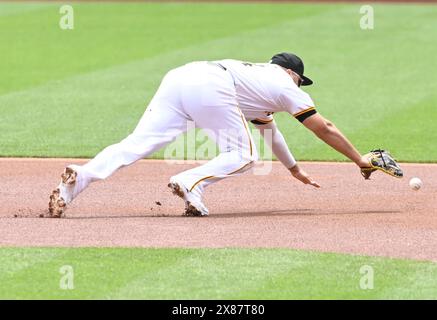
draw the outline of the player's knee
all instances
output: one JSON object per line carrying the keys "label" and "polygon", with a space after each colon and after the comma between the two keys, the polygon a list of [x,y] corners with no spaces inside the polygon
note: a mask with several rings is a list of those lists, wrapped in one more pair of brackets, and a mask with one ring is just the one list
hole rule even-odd
{"label": "player's knee", "polygon": [[242,159],[243,162],[249,167],[253,167],[258,159],[258,155],[257,153],[253,153],[251,154],[245,155]]}
{"label": "player's knee", "polygon": [[240,174],[246,172],[254,167],[255,163],[255,161],[253,157],[247,156],[249,157],[244,157],[240,158],[240,160],[238,172]]}
{"label": "player's knee", "polygon": [[119,152],[120,153],[122,153],[126,155],[130,155],[138,157],[140,157],[144,154],[147,149],[144,145],[144,143],[139,138],[132,134],[127,137],[119,142],[118,144],[114,145]]}
{"label": "player's knee", "polygon": [[250,157],[250,161],[253,163],[257,162],[259,159],[259,157],[257,153],[256,153],[251,156]]}
{"label": "player's knee", "polygon": [[254,148],[253,148],[250,154],[250,160],[253,162],[255,162],[259,160],[259,156],[257,150]]}

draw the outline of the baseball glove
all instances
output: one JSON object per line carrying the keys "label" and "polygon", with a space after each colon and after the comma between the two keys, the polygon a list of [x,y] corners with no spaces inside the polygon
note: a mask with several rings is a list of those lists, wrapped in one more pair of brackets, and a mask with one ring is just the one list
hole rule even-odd
{"label": "baseball glove", "polygon": [[363,156],[368,159],[370,167],[361,167],[361,174],[365,179],[369,179],[372,173],[377,170],[381,170],[385,173],[398,178],[403,178],[403,172],[397,163],[395,159],[391,156],[389,152],[380,149],[376,149],[371,151],[367,154]]}

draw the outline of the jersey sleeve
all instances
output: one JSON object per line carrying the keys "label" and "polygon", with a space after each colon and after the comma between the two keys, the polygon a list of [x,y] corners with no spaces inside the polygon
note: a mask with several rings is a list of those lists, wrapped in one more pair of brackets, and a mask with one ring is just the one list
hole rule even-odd
{"label": "jersey sleeve", "polygon": [[296,86],[295,88],[289,87],[284,88],[281,93],[279,97],[279,102],[283,108],[291,114],[298,120],[302,122],[307,118],[317,112],[315,108],[314,103],[310,96],[306,93]]}

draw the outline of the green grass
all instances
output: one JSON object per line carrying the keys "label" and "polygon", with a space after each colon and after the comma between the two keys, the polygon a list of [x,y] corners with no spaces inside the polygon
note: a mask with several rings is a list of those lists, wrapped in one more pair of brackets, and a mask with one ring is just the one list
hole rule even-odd
{"label": "green grass", "polygon": [[[77,157],[91,157],[107,145],[117,142],[132,131],[166,71],[189,61],[225,58],[234,58],[255,61],[265,61],[278,51],[294,51],[305,59],[307,72],[315,81],[315,86],[308,89],[321,113],[336,123],[363,153],[374,147],[386,147],[399,159],[404,161],[437,162],[435,121],[437,117],[437,76],[433,70],[437,53],[437,6],[417,5],[375,5],[375,30],[364,31],[359,28],[359,4],[262,4],[112,3],[75,3],[75,29],[71,31],[59,30],[59,3],[0,3],[0,156]],[[276,119],[296,157],[301,160],[346,160],[342,156],[331,150],[287,114],[276,114]],[[152,157],[162,157],[162,151]]]}
{"label": "green grass", "polygon": [[[437,299],[437,263],[404,260],[309,252],[281,249],[165,249],[115,248],[0,248],[0,298],[15,299],[80,299],[271,299]],[[374,271],[373,290],[364,290],[359,287],[362,275],[359,270],[364,266],[371,266]],[[60,269],[64,266],[71,266],[73,270],[73,290],[62,290],[60,286],[62,275]]]}

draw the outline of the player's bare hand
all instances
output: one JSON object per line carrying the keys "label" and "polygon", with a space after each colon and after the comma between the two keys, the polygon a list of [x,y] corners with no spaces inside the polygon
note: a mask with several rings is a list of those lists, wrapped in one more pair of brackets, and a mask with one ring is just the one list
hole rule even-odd
{"label": "player's bare hand", "polygon": [[290,173],[292,174],[294,178],[298,179],[300,181],[305,184],[309,184],[317,188],[320,188],[320,185],[315,181],[303,170],[296,164],[295,166],[289,169]]}

